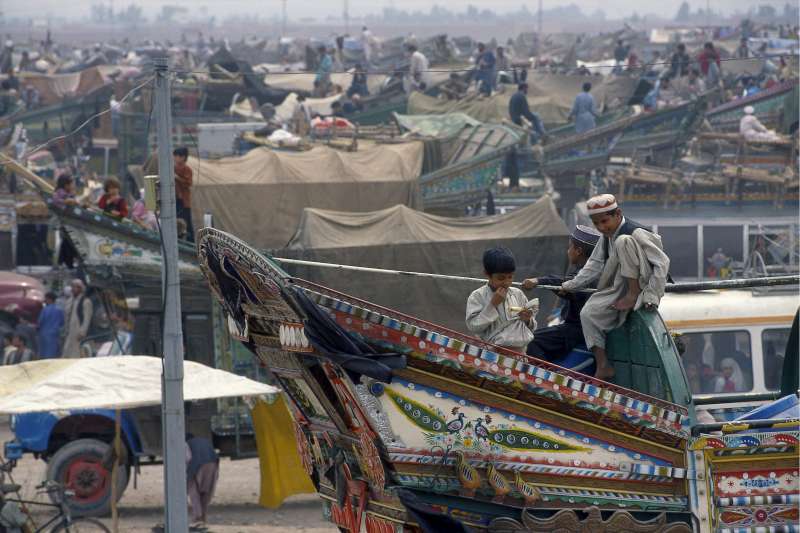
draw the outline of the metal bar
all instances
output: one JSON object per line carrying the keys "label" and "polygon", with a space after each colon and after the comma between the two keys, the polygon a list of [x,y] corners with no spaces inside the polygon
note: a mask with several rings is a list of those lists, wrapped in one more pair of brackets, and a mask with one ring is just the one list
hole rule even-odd
{"label": "metal bar", "polygon": [[[666,292],[691,292],[704,290],[725,289],[734,289],[771,286],[792,285],[800,283],[800,275],[784,275],[786,276],[765,277],[746,279],[705,281],[670,284],[666,284]],[[275,261],[285,264],[289,264],[361,272],[413,277],[426,278],[475,283],[486,283],[486,279],[482,278],[437,274],[366,267],[275,257],[270,257]],[[561,290],[560,286],[538,285],[537,288],[548,290]],[[596,292],[596,289],[580,289],[568,292],[584,292],[589,293]],[[521,286],[522,282],[513,282],[513,286]]]}
{"label": "metal bar", "polygon": [[691,430],[693,435],[695,436],[705,432],[717,431],[730,432],[738,430],[757,429],[769,428],[775,425],[779,424],[783,425],[795,423],[800,424],[799,420],[795,418],[787,419],[769,419],[735,422],[725,422],[694,425]]}
{"label": "metal bar", "polygon": [[720,396],[716,394],[694,395],[693,400],[695,405],[712,405],[745,402],[772,401],[778,399],[778,392],[766,392],[764,393],[743,393],[731,395]]}
{"label": "metal bar", "polygon": [[160,209],[160,227],[164,258],[162,272],[164,284],[164,319],[163,344],[164,364],[162,378],[162,445],[164,461],[165,509],[165,524],[167,533],[184,533],[188,530],[186,472],[186,454],[183,394],[183,340],[181,318],[180,285],[178,262],[179,258],[177,232],[175,184],[173,171],[170,86],[167,58],[154,58],[156,77],[155,97],[158,141],[158,153],[161,202]]}

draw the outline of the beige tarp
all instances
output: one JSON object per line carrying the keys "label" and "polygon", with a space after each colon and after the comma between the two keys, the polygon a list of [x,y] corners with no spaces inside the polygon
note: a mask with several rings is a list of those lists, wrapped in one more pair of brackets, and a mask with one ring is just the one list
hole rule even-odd
{"label": "beige tarp", "polygon": [[[316,113],[327,116],[332,114],[331,104],[343,98],[341,94],[337,94],[326,98],[306,98],[305,104],[312,115]],[[250,99],[246,99],[232,104],[229,109],[231,114],[243,117],[247,119],[260,121],[264,119],[259,109],[253,109]],[[297,104],[297,93],[289,93],[281,104],[275,107],[276,115],[276,119],[282,123],[288,123],[291,119]]]}
{"label": "beige tarp", "polygon": [[93,67],[77,73],[47,75],[23,73],[19,75],[21,87],[32,86],[39,92],[40,103],[45,106],[59,103],[66,98],[74,98],[84,96],[91,93],[107,84],[111,80],[103,73],[109,70],[98,67]]}
{"label": "beige tarp", "polygon": [[[50,359],[0,367],[0,413],[12,414],[19,413],[59,411],[73,409],[105,408],[122,409],[161,404],[161,380],[163,361],[160,357],[129,355],[75,359]],[[281,391],[276,387],[190,361],[184,361],[184,400],[189,401],[227,397],[270,395]]]}
{"label": "beige tarp", "polygon": [[[314,73],[291,74],[281,73],[267,73],[264,78],[264,83],[273,88],[291,91],[302,91],[311,92],[314,88],[313,84],[316,74]],[[367,84],[370,94],[378,94],[382,85],[386,78],[384,75],[367,75]],[[331,79],[332,83],[340,86],[346,91],[350,85],[352,80],[352,73],[331,73]]]}
{"label": "beige tarp", "polygon": [[[352,213],[306,209],[297,232],[287,249],[277,252],[276,256],[370,267],[483,278],[482,255],[487,248],[500,245],[510,248],[517,259],[517,279],[547,274],[561,274],[566,267],[567,229],[550,197],[545,198],[507,214],[488,217],[447,218],[427,214],[400,206],[369,213]],[[333,269],[283,265],[290,273],[352,295],[463,332],[466,299],[477,284],[400,276],[344,271]],[[535,295],[543,299],[542,314],[546,313],[553,299],[549,293],[540,291]]]}
{"label": "beige tarp", "polygon": [[[635,88],[636,80],[625,76],[602,77],[547,74],[536,74],[529,78],[528,102],[532,111],[538,114],[546,124],[562,124],[566,122],[575,97],[581,90],[582,84],[588,81],[593,83],[592,91],[599,111],[620,106],[626,102]],[[507,85],[499,92],[488,98],[473,95],[457,101],[443,100],[417,93],[410,95],[408,105],[408,114],[436,114],[456,112],[463,112],[482,122],[498,122],[509,119],[508,103],[516,87]]]}
{"label": "beige tarp", "polygon": [[277,248],[285,246],[296,230],[304,208],[309,207],[363,211],[381,209],[398,204],[416,207],[420,205],[418,178],[422,169],[423,147],[421,142],[382,145],[360,142],[358,152],[344,152],[325,147],[317,147],[305,152],[283,152],[262,148],[252,150],[243,156],[211,160],[189,159],[194,175],[192,202],[195,227],[201,227],[203,213],[213,213],[215,226],[236,235],[257,248]]}

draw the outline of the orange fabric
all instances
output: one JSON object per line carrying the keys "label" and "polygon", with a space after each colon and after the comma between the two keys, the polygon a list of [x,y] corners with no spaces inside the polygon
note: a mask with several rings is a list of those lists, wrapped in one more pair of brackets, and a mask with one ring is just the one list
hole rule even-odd
{"label": "orange fabric", "polygon": [[176,194],[176,198],[181,200],[185,208],[191,208],[191,188],[193,184],[193,176],[192,169],[186,164],[178,168],[177,164],[174,168]]}

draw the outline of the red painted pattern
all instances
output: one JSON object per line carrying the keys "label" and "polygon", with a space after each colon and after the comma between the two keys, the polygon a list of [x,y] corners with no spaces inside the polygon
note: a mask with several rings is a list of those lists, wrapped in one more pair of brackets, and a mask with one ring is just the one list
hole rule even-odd
{"label": "red painted pattern", "polygon": [[366,515],[365,524],[367,533],[395,533],[396,531],[395,524],[387,520],[371,515]]}

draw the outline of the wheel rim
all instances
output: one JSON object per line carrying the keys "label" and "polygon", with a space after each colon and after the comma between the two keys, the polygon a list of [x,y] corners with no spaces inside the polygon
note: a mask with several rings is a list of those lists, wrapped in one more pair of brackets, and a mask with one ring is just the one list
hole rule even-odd
{"label": "wheel rim", "polygon": [[64,486],[69,490],[73,491],[75,495],[69,498],[71,503],[81,505],[97,503],[105,497],[109,487],[109,474],[97,460],[84,456],[78,456],[70,461],[65,471]]}

